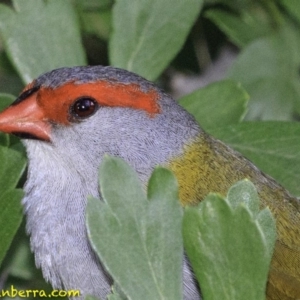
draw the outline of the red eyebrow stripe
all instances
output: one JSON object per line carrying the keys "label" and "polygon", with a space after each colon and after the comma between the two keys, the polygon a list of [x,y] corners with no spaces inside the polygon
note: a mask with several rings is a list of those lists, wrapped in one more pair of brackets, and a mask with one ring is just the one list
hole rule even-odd
{"label": "red eyebrow stripe", "polygon": [[80,97],[85,96],[94,98],[99,104],[100,106],[119,107],[126,107],[143,110],[147,112],[151,115],[157,114],[160,111],[158,102],[159,96],[158,92],[154,89],[150,89],[146,92],[142,91],[138,84],[130,84],[110,83],[103,81],[99,81],[97,82],[78,84],[70,82],[54,89],[42,86],[38,92],[38,100],[39,104],[43,109],[48,119],[63,124],[69,124],[69,109],[71,104]]}

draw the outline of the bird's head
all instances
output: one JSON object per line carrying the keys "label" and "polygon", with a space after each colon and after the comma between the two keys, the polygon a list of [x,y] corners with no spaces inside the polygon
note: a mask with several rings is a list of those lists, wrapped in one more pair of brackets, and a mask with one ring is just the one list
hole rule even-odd
{"label": "bird's head", "polygon": [[32,149],[42,148],[69,164],[98,166],[104,153],[122,157],[135,167],[137,171],[146,175],[156,164],[164,164],[170,157],[178,154],[186,142],[198,133],[199,129],[192,117],[176,104],[174,100],[150,82],[130,72],[110,67],[94,66],[86,67],[61,68],[42,75],[27,86],[16,100],[5,110],[0,115],[0,130],[4,132],[18,135],[23,139],[28,151],[29,159],[37,156]]}
{"label": "bird's head", "polygon": [[[110,67],[85,67],[61,68],[42,75],[27,86],[16,100],[0,114],[0,131],[19,135],[26,147],[29,160],[28,178],[24,187],[25,195],[22,201],[27,218],[27,229],[31,236],[31,246],[35,254],[36,264],[41,267],[45,278],[50,281],[55,288],[80,289],[82,293],[103,296],[110,291],[108,280],[95,256],[88,241],[85,222],[85,209],[88,195],[101,198],[101,189],[98,182],[98,171],[102,158],[105,153],[123,158],[135,169],[145,186],[148,178],[156,165],[167,165],[170,160],[183,154],[185,145],[191,143],[199,134],[199,128],[193,118],[170,97],[150,82],[130,72]],[[189,161],[194,161],[193,156],[189,156]],[[191,277],[190,271],[184,273]]]}

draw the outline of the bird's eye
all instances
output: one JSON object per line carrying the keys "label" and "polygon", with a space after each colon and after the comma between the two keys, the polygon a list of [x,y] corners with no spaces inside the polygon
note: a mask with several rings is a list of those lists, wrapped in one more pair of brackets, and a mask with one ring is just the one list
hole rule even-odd
{"label": "bird's eye", "polygon": [[92,98],[88,97],[81,97],[74,102],[71,108],[71,112],[72,116],[78,119],[86,118],[92,115],[97,109],[98,105],[96,101]]}

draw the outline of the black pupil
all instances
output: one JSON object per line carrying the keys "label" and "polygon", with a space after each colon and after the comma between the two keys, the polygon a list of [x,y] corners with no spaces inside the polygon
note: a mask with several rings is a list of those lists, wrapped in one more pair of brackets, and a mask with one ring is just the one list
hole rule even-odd
{"label": "black pupil", "polygon": [[73,109],[76,116],[82,118],[87,117],[94,113],[96,106],[95,100],[94,100],[90,98],[82,98],[78,100],[74,103]]}

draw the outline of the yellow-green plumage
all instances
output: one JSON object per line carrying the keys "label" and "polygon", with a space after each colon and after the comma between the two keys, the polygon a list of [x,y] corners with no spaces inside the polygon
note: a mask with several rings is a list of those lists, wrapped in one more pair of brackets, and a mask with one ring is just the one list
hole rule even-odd
{"label": "yellow-green plumage", "polygon": [[192,142],[185,146],[184,153],[171,161],[168,166],[177,176],[180,188],[180,198],[183,205],[191,205],[196,204],[200,201],[210,192],[218,192],[225,196],[230,186],[241,179],[247,178],[255,184],[262,202],[262,207],[269,207],[273,214],[276,220],[277,232],[278,237],[276,244],[271,266],[267,288],[267,300],[279,300],[300,299],[300,204],[298,200],[289,194],[286,190],[270,177],[264,174],[248,160],[240,154],[221,142],[204,133]]}

